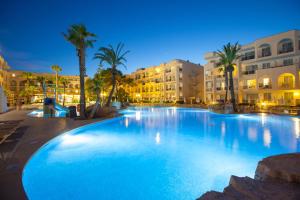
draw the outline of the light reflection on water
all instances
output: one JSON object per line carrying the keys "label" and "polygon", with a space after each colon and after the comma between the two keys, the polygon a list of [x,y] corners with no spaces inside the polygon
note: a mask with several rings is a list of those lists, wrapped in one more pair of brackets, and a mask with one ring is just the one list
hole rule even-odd
{"label": "light reflection on water", "polygon": [[298,118],[262,114],[252,115],[224,115],[211,113],[206,110],[197,109],[145,107],[145,108],[133,108],[122,111],[125,116],[86,126],[69,132],[54,139],[35,154],[25,167],[23,178],[24,187],[30,199],[195,199],[208,190],[222,190],[228,183],[231,174],[253,177],[257,162],[264,157],[280,153],[299,152],[300,148],[299,134],[300,122]]}

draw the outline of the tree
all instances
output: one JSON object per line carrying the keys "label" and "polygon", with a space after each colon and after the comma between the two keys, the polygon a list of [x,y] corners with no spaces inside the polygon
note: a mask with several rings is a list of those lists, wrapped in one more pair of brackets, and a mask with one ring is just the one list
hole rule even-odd
{"label": "tree", "polygon": [[[25,97],[26,101],[26,103],[29,103],[30,102],[30,98],[34,92],[33,93],[34,88],[32,87],[31,86],[31,81],[33,78],[33,74],[30,72],[24,72],[23,71],[22,76],[26,81],[24,90],[20,91],[20,96],[21,96]],[[19,100],[20,99],[17,99],[18,103],[20,103]]]}
{"label": "tree", "polygon": [[62,71],[62,68],[61,67],[57,65],[53,65],[51,68],[55,73],[55,96],[57,102],[58,100],[58,73]]}
{"label": "tree", "polygon": [[116,84],[116,80],[117,70],[118,66],[123,65],[126,69],[125,62],[127,62],[125,56],[130,52],[128,51],[123,52],[123,50],[124,44],[120,43],[119,43],[116,48],[114,48],[110,45],[107,47],[103,47],[99,48],[99,52],[95,54],[95,58],[100,60],[100,65],[101,67],[103,63],[106,63],[111,66],[111,75],[112,87],[107,100],[106,105],[106,106],[110,106],[113,94],[115,90]]}
{"label": "tree", "polygon": [[70,26],[66,33],[63,33],[65,39],[75,46],[79,60],[80,85],[80,118],[83,119],[85,118],[85,110],[86,106],[85,97],[85,89],[84,84],[85,80],[84,79],[86,71],[85,63],[86,49],[89,47],[93,47],[93,43],[96,41],[92,38],[94,38],[97,36],[95,34],[88,32],[85,26],[81,24],[77,24]]}
{"label": "tree", "polygon": [[101,91],[103,88],[105,81],[105,73],[101,72],[104,70],[98,70],[98,72],[94,75],[93,79],[89,79],[87,82],[88,88],[87,88],[91,93],[92,94],[96,96],[96,102],[91,112],[89,117],[92,118],[93,118],[95,114],[99,107],[100,103],[100,95]]}
{"label": "tree", "polygon": [[67,85],[71,82],[67,79],[62,77],[61,79],[60,77],[60,82],[63,86],[63,106],[65,106],[65,94]]}
{"label": "tree", "polygon": [[222,63],[226,60],[222,59],[220,59],[219,63],[217,63],[217,66],[219,66],[219,72],[223,72],[225,80],[225,96],[224,103],[226,103],[228,99],[228,71],[226,67],[226,63]]}
{"label": "tree", "polygon": [[239,44],[237,43],[233,44],[229,43],[226,45],[224,45],[222,50],[218,50],[217,55],[218,55],[220,59],[220,64],[221,62],[225,69],[224,71],[229,73],[229,87],[231,96],[231,100],[233,107],[234,111],[237,112],[236,101],[234,91],[234,87],[233,74],[235,62],[241,57],[238,54],[241,48]]}
{"label": "tree", "polygon": [[46,88],[45,84],[46,78],[43,76],[37,76],[36,79],[42,89],[42,91],[45,99],[46,95],[46,90],[45,86]]}

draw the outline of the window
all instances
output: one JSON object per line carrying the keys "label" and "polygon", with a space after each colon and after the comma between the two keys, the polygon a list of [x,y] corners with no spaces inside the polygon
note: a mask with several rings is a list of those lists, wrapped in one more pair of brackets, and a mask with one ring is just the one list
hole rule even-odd
{"label": "window", "polygon": [[283,60],[283,66],[286,66],[293,65],[293,59],[287,59]]}
{"label": "window", "polygon": [[250,88],[255,88],[256,86],[256,80],[254,79],[252,80],[247,80],[247,88],[252,89]]}
{"label": "window", "polygon": [[246,69],[244,73],[245,74],[255,74],[255,72],[257,69],[257,65],[249,65],[245,67]]}
{"label": "window", "polygon": [[247,52],[243,55],[241,57],[242,62],[244,60],[248,60],[256,58],[255,57],[255,51],[250,51],[252,52]]}
{"label": "window", "polygon": [[270,83],[270,79],[268,78],[264,78],[263,81],[263,86],[268,86]]}
{"label": "window", "polygon": [[263,63],[262,65],[262,69],[267,69],[271,67],[270,64],[271,63]]}
{"label": "window", "polygon": [[271,101],[272,100],[272,96],[271,93],[264,93],[264,101]]}
{"label": "window", "polygon": [[263,48],[262,49],[262,57],[272,56],[271,55],[271,48],[269,47],[265,47]]}
{"label": "window", "polygon": [[293,47],[293,43],[291,39],[284,39],[280,41],[278,45],[278,54],[286,53],[291,52],[294,50]]}

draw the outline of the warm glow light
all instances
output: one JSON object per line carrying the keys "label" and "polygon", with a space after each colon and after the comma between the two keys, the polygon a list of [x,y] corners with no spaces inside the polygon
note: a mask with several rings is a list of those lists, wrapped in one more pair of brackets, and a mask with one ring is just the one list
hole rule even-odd
{"label": "warm glow light", "polygon": [[263,80],[263,84],[264,86],[268,86],[269,85],[270,79],[268,78],[264,78]]}
{"label": "warm glow light", "polygon": [[264,113],[261,114],[261,119],[262,125],[265,125],[266,119],[266,114]]}
{"label": "warm glow light", "polygon": [[294,92],[294,96],[299,96],[300,94],[299,92]]}
{"label": "warm glow light", "polygon": [[12,76],[13,77],[17,76],[13,73]]}
{"label": "warm glow light", "polygon": [[80,91],[76,90],[74,91],[77,93]]}

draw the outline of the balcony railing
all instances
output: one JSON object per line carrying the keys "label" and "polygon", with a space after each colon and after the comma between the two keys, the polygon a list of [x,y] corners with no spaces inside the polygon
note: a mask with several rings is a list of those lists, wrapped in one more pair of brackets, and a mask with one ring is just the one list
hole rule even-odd
{"label": "balcony railing", "polygon": [[249,75],[257,73],[256,72],[256,70],[253,70],[249,71],[243,71],[242,74],[245,75]]}
{"label": "balcony railing", "polygon": [[254,85],[249,85],[251,86],[245,85],[244,84],[243,89],[255,89],[257,87]]}
{"label": "balcony railing", "polygon": [[281,83],[283,84],[279,84],[279,88],[282,89],[293,89],[294,87],[295,86],[291,83]]}
{"label": "balcony railing", "polygon": [[292,48],[287,48],[285,49],[280,49],[278,50],[278,54],[289,53],[289,52],[293,52],[295,50]]}
{"label": "balcony railing", "polygon": [[272,85],[271,84],[265,85],[263,83],[259,83],[259,89],[272,89]]}

